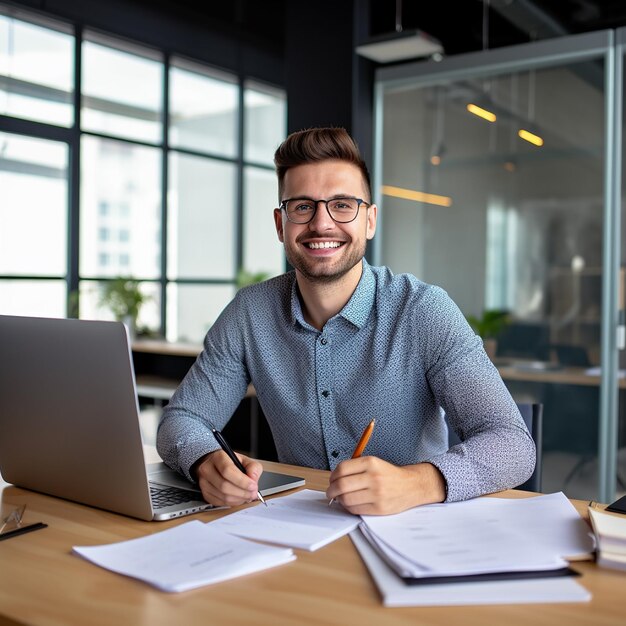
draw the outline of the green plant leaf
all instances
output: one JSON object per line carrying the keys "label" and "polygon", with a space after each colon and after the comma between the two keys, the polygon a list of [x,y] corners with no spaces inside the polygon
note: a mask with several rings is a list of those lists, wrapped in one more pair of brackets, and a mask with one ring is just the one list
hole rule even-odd
{"label": "green plant leaf", "polygon": [[510,314],[507,310],[495,309],[485,310],[480,318],[473,315],[467,315],[466,318],[473,330],[483,339],[490,338],[496,338],[510,322]]}
{"label": "green plant leaf", "polygon": [[141,292],[139,281],[132,279],[119,277],[104,284],[100,298],[100,305],[108,307],[119,322],[128,316],[134,321],[137,319],[141,306],[151,298]]}
{"label": "green plant leaf", "polygon": [[261,272],[253,273],[248,271],[244,269],[240,269],[237,275],[236,284],[238,289],[247,286],[261,282],[269,278],[269,272]]}

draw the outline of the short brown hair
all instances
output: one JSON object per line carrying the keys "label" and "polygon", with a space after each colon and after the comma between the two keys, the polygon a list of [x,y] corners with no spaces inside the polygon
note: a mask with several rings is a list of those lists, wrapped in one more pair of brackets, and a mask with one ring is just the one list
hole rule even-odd
{"label": "short brown hair", "polygon": [[355,142],[344,128],[313,128],[291,133],[277,149],[274,156],[274,161],[278,178],[279,194],[279,201],[282,197],[285,175],[290,168],[310,163],[318,162],[330,159],[335,159],[348,162],[358,167],[362,174],[368,196],[365,200],[370,203],[371,197],[371,187],[369,171],[366,164],[362,158]]}

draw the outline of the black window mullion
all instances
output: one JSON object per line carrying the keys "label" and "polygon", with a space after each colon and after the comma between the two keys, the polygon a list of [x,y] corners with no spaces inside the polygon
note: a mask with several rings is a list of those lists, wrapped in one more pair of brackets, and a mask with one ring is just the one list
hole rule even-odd
{"label": "black window mullion", "polygon": [[79,304],[79,299],[74,299],[71,294],[78,294],[80,277],[79,270],[80,245],[79,241],[80,227],[80,158],[81,152],[80,148],[82,69],[82,41],[83,31],[80,25],[75,25],[74,70],[75,75],[73,100],[74,104],[74,124],[71,129],[69,164],[69,207],[67,257],[68,265],[67,278],[67,311],[69,315],[78,315],[79,310],[72,310]]}
{"label": "black window mullion", "polygon": [[169,82],[170,57],[169,53],[165,53],[164,58],[163,77],[163,122],[162,126],[163,132],[162,169],[161,173],[162,177],[161,185],[162,201],[161,226],[161,239],[160,302],[160,334],[166,338],[167,326],[166,312],[167,308],[167,289],[168,279],[167,274],[168,252],[168,198],[169,176]]}
{"label": "black window mullion", "polygon": [[244,78],[241,73],[239,76],[239,99],[238,122],[238,153],[236,183],[236,249],[235,251],[236,269],[237,274],[243,268],[244,258],[244,230],[245,226],[244,219],[244,167],[245,119]]}

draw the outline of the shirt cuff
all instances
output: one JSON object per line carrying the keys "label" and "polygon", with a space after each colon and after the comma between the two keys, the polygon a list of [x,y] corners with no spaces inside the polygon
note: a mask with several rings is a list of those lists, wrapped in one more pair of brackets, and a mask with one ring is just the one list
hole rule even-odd
{"label": "shirt cuff", "polygon": [[481,495],[473,478],[474,474],[470,466],[459,459],[457,455],[447,452],[426,461],[436,467],[443,475],[446,486],[446,495],[444,503],[462,501]]}

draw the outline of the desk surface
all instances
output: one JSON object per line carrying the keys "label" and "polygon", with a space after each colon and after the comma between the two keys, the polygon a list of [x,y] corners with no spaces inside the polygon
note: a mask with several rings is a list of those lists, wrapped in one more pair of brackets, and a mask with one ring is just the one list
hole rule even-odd
{"label": "desk surface", "polygon": [[[204,513],[170,522],[143,522],[13,487],[0,482],[2,504],[6,507],[27,504],[26,522],[44,521],[48,528],[0,542],[0,625],[29,624],[151,625],[194,624],[294,624],[379,625],[414,624],[443,625],[527,624],[531,618],[534,625],[623,625],[626,612],[626,574],[598,568],[592,562],[578,562],[573,567],[584,575],[579,580],[594,596],[588,604],[515,605],[467,607],[383,608],[377,591],[349,538],[345,537],[313,553],[298,551],[295,562],[270,570],[180,594],[163,593],[135,580],[106,571],[69,553],[73,545],[103,544],[153,533],[193,518],[208,522],[225,512]],[[267,469],[279,469],[305,477],[309,488],[326,489],[328,472],[265,462]],[[523,497],[523,492],[505,492],[512,497]],[[586,503],[575,502],[578,509],[584,513]]]}

